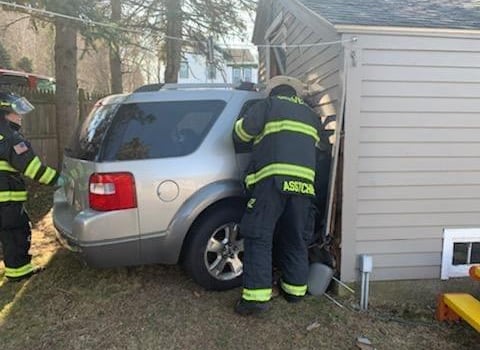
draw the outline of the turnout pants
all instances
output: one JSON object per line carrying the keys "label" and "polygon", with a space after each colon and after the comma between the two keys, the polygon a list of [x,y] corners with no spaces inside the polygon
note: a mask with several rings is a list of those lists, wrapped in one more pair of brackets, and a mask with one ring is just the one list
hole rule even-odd
{"label": "turnout pants", "polygon": [[304,296],[306,292],[309,266],[307,242],[310,238],[311,232],[308,221],[311,217],[311,198],[306,196],[286,194],[281,192],[277,187],[274,179],[267,179],[256,184],[251,197],[247,204],[247,209],[240,223],[240,232],[244,240],[244,254],[243,263],[244,285],[242,298],[249,301],[264,302],[270,300],[272,289],[272,249],[275,230],[278,222],[277,233],[275,237],[276,253],[278,266],[282,272],[282,279],[281,286],[284,292],[296,296]]}
{"label": "turnout pants", "polygon": [[14,278],[23,276],[32,272],[33,268],[31,264],[31,255],[28,254],[30,248],[31,236],[30,222],[27,214],[23,207],[23,203],[16,203],[14,204],[7,204],[0,206],[0,242],[2,243],[5,268],[5,276],[9,278]]}

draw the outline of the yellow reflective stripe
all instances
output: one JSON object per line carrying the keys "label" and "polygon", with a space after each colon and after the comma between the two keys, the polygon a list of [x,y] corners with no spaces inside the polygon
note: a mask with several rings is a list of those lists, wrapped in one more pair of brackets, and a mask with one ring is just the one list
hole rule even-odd
{"label": "yellow reflective stripe", "polygon": [[259,302],[269,301],[271,297],[272,293],[272,289],[271,288],[265,289],[248,289],[244,288],[242,293],[242,297],[244,300],[251,301],[261,301]]}
{"label": "yellow reflective stripe", "polygon": [[11,164],[6,161],[2,160],[0,162],[0,170],[5,171],[13,172],[17,172],[17,170],[10,165]]}
{"label": "yellow reflective stripe", "polygon": [[278,99],[282,100],[286,100],[293,103],[300,104],[304,104],[304,103],[303,99],[297,96],[287,97],[289,96],[277,96]]}
{"label": "yellow reflective stripe", "polygon": [[267,135],[284,131],[288,131],[300,133],[310,136],[314,138],[317,143],[320,139],[317,130],[312,126],[301,122],[290,120],[281,120],[267,123],[264,128],[262,132],[259,136],[255,138],[254,144],[258,143]]}
{"label": "yellow reflective stripe", "polygon": [[43,174],[39,180],[40,183],[45,184],[49,184],[55,176],[56,175],[56,171],[53,169],[49,167],[46,167],[46,169]]}
{"label": "yellow reflective stripe", "polygon": [[32,179],[34,179],[37,173],[41,166],[41,162],[37,155],[36,157],[33,158],[28,165],[24,173],[26,176]]}
{"label": "yellow reflective stripe", "polygon": [[281,283],[281,287],[286,293],[294,296],[298,296],[300,297],[305,295],[307,291],[307,285],[303,285],[299,286],[291,285],[287,283],[285,283],[282,279]]}
{"label": "yellow reflective stripe", "polygon": [[34,271],[33,267],[31,263],[30,263],[18,268],[13,268],[5,267],[5,276],[10,277],[20,277],[32,272]]}
{"label": "yellow reflective stripe", "polygon": [[0,202],[19,201],[26,201],[27,199],[27,191],[0,191]]}
{"label": "yellow reflective stripe", "polygon": [[246,142],[250,142],[253,138],[253,136],[249,134],[244,130],[243,125],[243,118],[242,118],[235,123],[235,132],[238,137],[243,141]]}
{"label": "yellow reflective stripe", "polygon": [[261,169],[255,173],[249,175],[245,178],[245,182],[248,187],[258,182],[267,177],[275,175],[279,175],[292,176],[305,179],[309,181],[314,182],[315,172],[313,169],[306,167],[291,164],[281,163],[276,163],[265,166]]}

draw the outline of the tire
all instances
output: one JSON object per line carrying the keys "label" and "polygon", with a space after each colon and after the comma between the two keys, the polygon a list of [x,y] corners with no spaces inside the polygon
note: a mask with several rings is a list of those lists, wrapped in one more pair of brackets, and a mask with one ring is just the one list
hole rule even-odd
{"label": "tire", "polygon": [[243,240],[238,238],[238,224],[243,213],[242,206],[225,203],[225,205],[215,207],[210,210],[193,225],[188,237],[184,261],[184,266],[186,270],[196,283],[208,290],[228,290],[242,285],[243,265]]}

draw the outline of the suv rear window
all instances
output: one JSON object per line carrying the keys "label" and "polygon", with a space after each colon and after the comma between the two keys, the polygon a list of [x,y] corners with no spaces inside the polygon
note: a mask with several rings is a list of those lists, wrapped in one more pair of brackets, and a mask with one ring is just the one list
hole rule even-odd
{"label": "suv rear window", "polygon": [[174,157],[186,155],[193,152],[200,144],[226,105],[226,101],[216,100],[200,101],[177,101],[138,103],[104,106],[91,113],[82,130],[78,134],[78,146],[72,156],[84,159],[106,161],[144,159]]}

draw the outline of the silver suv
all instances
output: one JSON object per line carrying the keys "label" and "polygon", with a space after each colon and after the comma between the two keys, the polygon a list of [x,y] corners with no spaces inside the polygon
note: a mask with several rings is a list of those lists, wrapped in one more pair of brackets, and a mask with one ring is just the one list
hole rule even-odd
{"label": "silver suv", "polygon": [[241,284],[243,244],[237,233],[237,224],[242,214],[245,200],[241,177],[249,155],[249,149],[235,149],[232,137],[234,122],[247,106],[264,97],[263,93],[225,88],[186,88],[166,86],[157,91],[111,96],[99,101],[85,121],[80,125],[65,153],[62,169],[67,183],[54,194],[53,220],[60,240],[72,250],[80,253],[85,261],[91,265],[101,267],[160,263],[165,264],[183,263],[187,271],[197,283],[208,289],[224,290]]}

